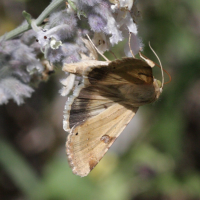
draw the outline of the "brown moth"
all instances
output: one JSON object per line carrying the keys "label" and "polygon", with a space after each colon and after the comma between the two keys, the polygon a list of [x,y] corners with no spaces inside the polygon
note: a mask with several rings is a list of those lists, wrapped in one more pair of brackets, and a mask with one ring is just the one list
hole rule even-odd
{"label": "brown moth", "polygon": [[119,60],[109,61],[86,60],[78,63],[65,64],[63,67],[63,71],[78,75],[83,77],[83,80],[81,84],[76,86],[71,96],[69,96],[65,106],[63,126],[65,130],[69,133],[66,145],[69,164],[72,169],[73,173],[82,177],[87,176],[91,170],[95,167],[116,139],[134,116],[140,106],[154,102],[158,99],[162,91],[162,87],[159,81],[153,78],[152,69],[154,63],[150,60],[141,56],[145,61],[139,59],[126,57]]}

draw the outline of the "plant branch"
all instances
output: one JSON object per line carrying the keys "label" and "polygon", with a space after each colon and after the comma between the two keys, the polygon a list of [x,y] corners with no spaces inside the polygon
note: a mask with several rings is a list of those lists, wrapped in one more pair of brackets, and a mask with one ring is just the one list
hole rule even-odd
{"label": "plant branch", "polygon": [[[36,24],[39,26],[48,15],[49,17],[49,14],[57,8],[64,2],[67,0],[56,0],[51,3],[50,4],[50,5],[45,8],[45,9],[39,16],[36,20]],[[15,29],[7,33],[0,37],[0,42],[2,39],[6,40],[11,39],[28,30],[32,28],[31,27],[28,23],[26,24],[24,24],[19,26]]]}

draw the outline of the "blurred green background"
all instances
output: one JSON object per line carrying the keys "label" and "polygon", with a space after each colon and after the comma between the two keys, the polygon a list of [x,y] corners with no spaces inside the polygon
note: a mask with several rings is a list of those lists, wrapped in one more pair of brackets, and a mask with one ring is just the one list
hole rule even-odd
{"label": "blurred green background", "polygon": [[[66,98],[59,96],[58,91],[61,87],[59,79],[65,77],[59,68],[47,83],[41,83],[31,98],[26,100],[26,103],[19,107],[11,101],[6,105],[0,106],[0,200],[118,200],[200,200],[200,54],[200,0],[176,0],[172,1],[156,0],[139,0],[138,5],[142,17],[139,21],[139,34],[144,44],[144,54],[153,60],[158,62],[148,47],[149,41],[159,56],[165,69],[171,74],[172,80],[170,84],[165,85],[164,90],[159,100],[152,104],[141,107],[136,115],[125,131],[118,139],[114,145],[88,177],[83,178],[73,175],[68,165],[65,150],[66,133],[62,128],[62,120],[63,110]],[[21,23],[23,19],[21,13],[24,9],[36,18],[50,2],[46,0],[0,0],[0,35],[14,28]],[[118,51],[123,57],[123,47],[119,45],[113,50],[118,56]],[[155,77],[161,80],[160,70],[155,68]]]}

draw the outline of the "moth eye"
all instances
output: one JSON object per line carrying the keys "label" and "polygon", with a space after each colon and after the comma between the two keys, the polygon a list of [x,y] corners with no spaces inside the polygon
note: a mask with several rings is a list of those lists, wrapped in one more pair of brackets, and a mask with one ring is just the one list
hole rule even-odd
{"label": "moth eye", "polygon": [[47,36],[44,36],[44,39],[47,39]]}
{"label": "moth eye", "polygon": [[37,40],[36,38],[36,42],[39,42],[38,38]]}
{"label": "moth eye", "polygon": [[101,40],[99,40],[99,45],[101,45]]}
{"label": "moth eye", "polygon": [[159,87],[161,88],[162,86],[162,84],[160,80],[156,80]]}
{"label": "moth eye", "polygon": [[77,133],[74,135],[78,135],[78,131]]}
{"label": "moth eye", "polygon": [[103,39],[103,44],[105,44],[105,41]]}

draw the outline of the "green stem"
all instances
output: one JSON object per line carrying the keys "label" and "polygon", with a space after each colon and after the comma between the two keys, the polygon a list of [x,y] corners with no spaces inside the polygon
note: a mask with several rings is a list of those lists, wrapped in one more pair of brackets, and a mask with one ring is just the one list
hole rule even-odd
{"label": "green stem", "polygon": [[[42,23],[45,18],[49,16],[49,14],[57,8],[64,2],[67,0],[56,0],[54,1],[48,6],[46,8],[40,15],[36,20],[36,24],[39,25]],[[15,29],[7,33],[0,37],[0,42],[1,40],[2,39],[6,40],[11,39],[28,30],[32,28],[27,24],[23,24],[25,25],[21,25]]]}
{"label": "green stem", "polygon": [[0,164],[13,182],[20,190],[22,192],[29,198],[27,199],[34,199],[33,197],[37,195],[38,194],[34,191],[40,191],[38,189],[43,187],[43,183],[42,183],[40,178],[37,174],[27,162],[13,146],[7,141],[4,138],[0,137]]}

